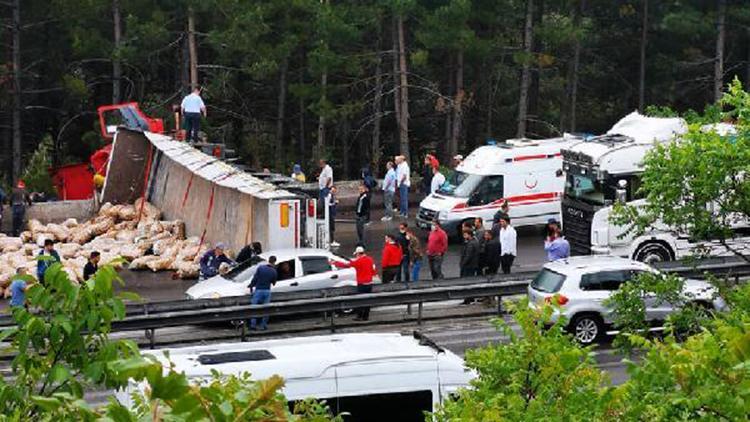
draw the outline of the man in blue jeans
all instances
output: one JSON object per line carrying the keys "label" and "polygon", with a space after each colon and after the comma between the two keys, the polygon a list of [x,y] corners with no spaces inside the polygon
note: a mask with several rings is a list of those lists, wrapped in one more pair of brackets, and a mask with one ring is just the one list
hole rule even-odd
{"label": "man in blue jeans", "polygon": [[[275,268],[276,256],[270,256],[267,264],[263,264],[259,266],[251,281],[250,287],[253,292],[251,301],[251,305],[266,304],[271,302],[271,286],[275,284],[278,278],[277,272]],[[264,316],[261,321],[260,330],[267,330],[268,316]],[[250,319],[250,330],[256,330],[256,318]]]}
{"label": "man in blue jeans", "polygon": [[201,86],[195,86],[190,94],[183,98],[181,105],[181,110],[184,118],[186,129],[186,141],[197,142],[198,140],[198,135],[200,127],[201,116],[206,117],[206,107],[200,95],[201,93]]}
{"label": "man in blue jeans", "polygon": [[396,169],[397,179],[397,183],[399,194],[399,213],[401,217],[405,219],[408,218],[408,199],[410,184],[410,169],[405,157],[406,156],[400,155],[395,157],[395,161],[397,165]]}

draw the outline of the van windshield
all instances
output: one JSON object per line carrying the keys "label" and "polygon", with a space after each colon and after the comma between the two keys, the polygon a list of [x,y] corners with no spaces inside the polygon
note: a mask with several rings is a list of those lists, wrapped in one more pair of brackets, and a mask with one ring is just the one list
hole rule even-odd
{"label": "van windshield", "polygon": [[449,196],[452,196],[464,198],[469,198],[476,188],[482,181],[485,176],[467,173],[459,171],[454,171],[452,175],[445,182],[438,191],[438,193]]}

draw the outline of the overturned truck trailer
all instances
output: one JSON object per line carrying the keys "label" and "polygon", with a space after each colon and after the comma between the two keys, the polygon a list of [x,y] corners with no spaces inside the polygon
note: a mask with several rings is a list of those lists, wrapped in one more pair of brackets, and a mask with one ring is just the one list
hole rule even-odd
{"label": "overturned truck trailer", "polygon": [[315,200],[276,187],[198,150],[187,144],[163,135],[120,128],[115,136],[106,179],[101,195],[101,202],[130,203],[142,197],[160,208],[167,219],[180,219],[184,221],[187,235],[200,237],[207,243],[225,242],[236,251],[250,242],[261,242],[264,249],[294,248],[304,246],[327,247],[327,223],[317,219]]}

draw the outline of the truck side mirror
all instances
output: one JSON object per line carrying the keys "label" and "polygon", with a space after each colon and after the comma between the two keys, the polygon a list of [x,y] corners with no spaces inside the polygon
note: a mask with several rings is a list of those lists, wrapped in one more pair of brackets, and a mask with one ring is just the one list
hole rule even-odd
{"label": "truck side mirror", "polygon": [[626,202],[627,198],[627,181],[621,178],[618,182],[618,186],[616,190],[615,191],[616,201],[623,204]]}

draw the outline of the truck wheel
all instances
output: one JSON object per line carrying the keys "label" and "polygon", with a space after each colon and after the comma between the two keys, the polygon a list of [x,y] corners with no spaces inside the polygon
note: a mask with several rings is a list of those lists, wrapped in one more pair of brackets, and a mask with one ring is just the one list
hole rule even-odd
{"label": "truck wheel", "polygon": [[598,315],[592,314],[582,314],[574,316],[569,326],[569,330],[578,342],[584,345],[590,345],[604,334],[604,325],[602,320]]}
{"label": "truck wheel", "polygon": [[649,264],[652,264],[658,262],[664,262],[673,260],[673,254],[669,246],[662,242],[650,242],[640,247],[639,247],[635,254],[635,260]]}

